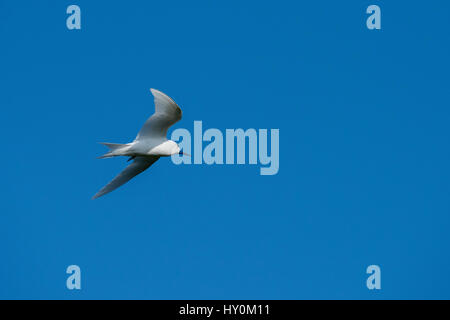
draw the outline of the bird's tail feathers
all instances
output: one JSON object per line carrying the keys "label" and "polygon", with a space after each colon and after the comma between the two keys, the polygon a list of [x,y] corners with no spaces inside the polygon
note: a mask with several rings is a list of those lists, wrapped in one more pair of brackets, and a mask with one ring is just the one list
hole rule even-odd
{"label": "bird's tail feathers", "polygon": [[110,143],[100,142],[100,144],[104,145],[109,148],[109,152],[97,158],[100,159],[107,158],[124,155],[123,152],[126,147],[128,147],[128,144],[124,144]]}

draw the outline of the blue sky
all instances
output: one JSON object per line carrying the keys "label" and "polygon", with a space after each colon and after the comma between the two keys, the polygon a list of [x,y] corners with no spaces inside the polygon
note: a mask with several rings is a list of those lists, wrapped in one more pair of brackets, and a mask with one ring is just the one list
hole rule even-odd
{"label": "blue sky", "polygon": [[[449,33],[447,1],[270,1],[125,1],[1,1],[0,6],[0,85],[2,164],[0,231],[0,298],[73,299],[382,299],[450,298],[450,286],[449,116]],[[149,170],[114,192],[93,202],[90,197],[126,166],[125,159],[94,159],[106,151],[98,141],[125,143],[131,141],[154,108],[149,87],[168,93],[183,108],[183,119],[174,127],[192,130],[195,119],[203,121],[203,128],[280,128],[280,170],[276,176],[261,176],[256,165],[175,165],[168,159],[161,159]],[[66,290],[66,267],[72,264],[81,266],[82,291]],[[381,6],[382,30],[367,30],[365,9],[372,3]],[[82,30],[66,29],[66,7],[72,3],[81,7]],[[366,267],[372,264],[381,266],[381,291],[366,289]]]}

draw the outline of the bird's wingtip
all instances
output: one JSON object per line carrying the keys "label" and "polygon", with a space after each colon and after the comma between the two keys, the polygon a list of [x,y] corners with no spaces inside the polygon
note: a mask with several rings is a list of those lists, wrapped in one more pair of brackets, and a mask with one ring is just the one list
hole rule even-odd
{"label": "bird's wingtip", "polygon": [[159,95],[163,94],[161,95],[164,95],[162,92],[156,89],[152,88],[150,88],[150,92],[151,92],[153,96]]}
{"label": "bird's wingtip", "polygon": [[102,196],[103,194],[99,192],[97,193],[93,196],[92,196],[91,200],[94,200]]}

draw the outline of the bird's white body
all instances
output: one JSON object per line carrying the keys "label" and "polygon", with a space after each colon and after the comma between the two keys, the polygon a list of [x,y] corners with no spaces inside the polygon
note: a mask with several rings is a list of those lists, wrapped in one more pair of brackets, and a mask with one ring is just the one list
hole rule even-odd
{"label": "bird's white body", "polygon": [[170,140],[163,141],[157,140],[147,140],[143,141],[134,141],[130,143],[122,145],[124,146],[117,149],[112,152],[108,153],[108,156],[103,156],[103,158],[118,156],[127,156],[131,157],[144,156],[159,156],[161,157],[179,153],[180,149],[178,145],[174,141]]}
{"label": "bird's white body", "polygon": [[155,103],[155,112],[145,123],[133,142],[125,144],[103,143],[111,150],[100,158],[106,158],[120,156],[127,156],[134,161],[109,183],[98,192],[93,198],[94,199],[99,197],[114,190],[128,181],[138,174],[144,171],[161,157],[165,157],[180,153],[180,149],[176,142],[166,139],[168,128],[182,118],[182,112],[178,105],[169,97],[163,93],[155,89],[151,89]]}

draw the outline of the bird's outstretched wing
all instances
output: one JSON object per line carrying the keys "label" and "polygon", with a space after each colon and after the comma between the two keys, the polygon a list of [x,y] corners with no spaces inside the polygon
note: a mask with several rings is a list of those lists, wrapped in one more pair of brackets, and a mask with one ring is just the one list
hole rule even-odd
{"label": "bird's outstretched wing", "polygon": [[127,182],[137,175],[144,171],[148,168],[155,162],[160,158],[157,156],[153,156],[151,157],[136,157],[133,162],[128,166],[110,182],[94,195],[92,199],[95,199],[104,195],[114,190]]}
{"label": "bird's outstretched wing", "polygon": [[154,97],[155,108],[155,112],[145,123],[138,134],[135,140],[141,140],[151,138],[166,139],[168,128],[174,124],[182,118],[182,112],[179,106],[169,97],[163,93],[159,91],[154,89],[150,89],[150,90]]}

